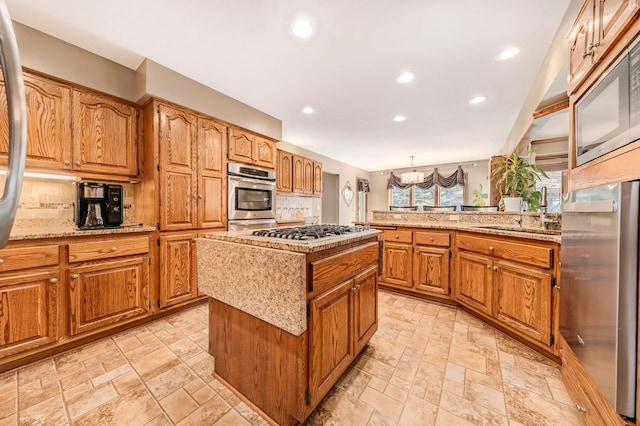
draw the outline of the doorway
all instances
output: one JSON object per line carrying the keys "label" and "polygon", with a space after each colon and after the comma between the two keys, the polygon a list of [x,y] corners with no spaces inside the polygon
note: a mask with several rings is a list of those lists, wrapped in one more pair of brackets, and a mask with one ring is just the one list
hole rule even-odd
{"label": "doorway", "polygon": [[322,212],[322,223],[329,224],[339,224],[339,175],[323,172]]}

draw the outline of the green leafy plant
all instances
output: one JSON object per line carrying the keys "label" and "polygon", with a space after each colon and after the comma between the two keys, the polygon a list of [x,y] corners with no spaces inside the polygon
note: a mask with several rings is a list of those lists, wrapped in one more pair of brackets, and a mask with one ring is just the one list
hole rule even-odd
{"label": "green leafy plant", "polygon": [[482,184],[479,184],[479,188],[474,190],[472,193],[474,197],[472,201],[472,205],[475,206],[486,206],[486,201],[484,201],[488,198],[488,194],[482,192],[483,188]]}
{"label": "green leafy plant", "polygon": [[492,178],[495,179],[496,185],[502,194],[514,197],[521,197],[527,204],[529,211],[536,211],[540,209],[541,192],[536,190],[536,183],[542,176],[548,177],[546,173],[536,164],[530,163],[528,159],[533,150],[529,150],[525,155],[521,157],[515,152],[509,156],[505,155],[498,159],[497,166],[492,173]]}

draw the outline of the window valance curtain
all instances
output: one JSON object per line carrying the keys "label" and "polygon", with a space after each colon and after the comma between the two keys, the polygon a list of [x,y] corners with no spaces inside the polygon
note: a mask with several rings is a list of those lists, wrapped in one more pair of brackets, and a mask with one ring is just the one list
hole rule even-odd
{"label": "window valance curtain", "polygon": [[387,189],[397,188],[402,189],[410,188],[410,187],[415,186],[423,190],[429,189],[435,185],[438,185],[443,188],[451,188],[457,185],[464,186],[464,173],[462,167],[458,166],[457,170],[449,176],[441,176],[438,172],[437,168],[434,169],[433,173],[424,178],[423,182],[417,183],[401,183],[401,176],[395,176],[392,171],[388,182]]}
{"label": "window valance curtain", "polygon": [[369,180],[363,179],[358,178],[357,181],[357,186],[358,192],[370,192]]}

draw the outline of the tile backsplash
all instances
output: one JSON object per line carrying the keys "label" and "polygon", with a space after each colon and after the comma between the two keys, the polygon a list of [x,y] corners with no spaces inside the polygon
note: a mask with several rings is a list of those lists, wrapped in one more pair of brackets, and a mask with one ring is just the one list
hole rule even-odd
{"label": "tile backsplash", "polygon": [[[21,195],[14,225],[19,228],[29,228],[73,226],[73,213],[75,198],[75,187],[73,182],[64,182],[26,178],[23,183]],[[133,184],[123,183],[124,196],[123,203],[124,223],[134,223],[134,207]],[[4,189],[4,175],[0,179],[0,190]]]}
{"label": "tile backsplash", "polygon": [[310,222],[315,218],[320,222],[320,214],[318,206],[319,200],[309,197],[304,197],[281,195],[276,195],[276,220],[281,221],[292,221],[297,220],[297,214],[300,213],[303,215],[305,221]]}

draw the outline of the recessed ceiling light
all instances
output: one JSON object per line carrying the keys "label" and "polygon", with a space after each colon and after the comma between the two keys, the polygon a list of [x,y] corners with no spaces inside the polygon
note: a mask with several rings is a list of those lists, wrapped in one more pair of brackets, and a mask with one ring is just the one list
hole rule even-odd
{"label": "recessed ceiling light", "polygon": [[292,32],[295,37],[302,39],[307,39],[311,37],[314,33],[314,21],[312,17],[305,15],[299,15],[293,19],[290,27]]}
{"label": "recessed ceiling light", "polygon": [[398,122],[406,121],[407,117],[403,115],[395,115],[397,116],[393,117],[393,121]]}
{"label": "recessed ceiling light", "polygon": [[308,106],[307,106],[303,108],[302,112],[306,114],[311,114],[315,111],[312,107]]}
{"label": "recessed ceiling light", "polygon": [[472,104],[478,104],[483,102],[487,100],[487,98],[488,97],[480,95],[482,96],[477,96],[469,100],[469,103]]}
{"label": "recessed ceiling light", "polygon": [[519,48],[515,47],[511,47],[504,50],[494,58],[498,61],[502,61],[511,58],[515,56],[519,53]]}
{"label": "recessed ceiling light", "polygon": [[415,80],[416,76],[412,71],[406,71],[402,73],[396,78],[397,83],[402,84],[407,84]]}

